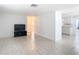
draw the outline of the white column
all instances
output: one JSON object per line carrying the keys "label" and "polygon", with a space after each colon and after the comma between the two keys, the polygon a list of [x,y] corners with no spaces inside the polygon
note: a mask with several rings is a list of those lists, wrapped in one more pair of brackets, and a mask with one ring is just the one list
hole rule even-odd
{"label": "white column", "polygon": [[61,40],[62,38],[62,13],[60,11],[56,11],[55,14],[55,41]]}

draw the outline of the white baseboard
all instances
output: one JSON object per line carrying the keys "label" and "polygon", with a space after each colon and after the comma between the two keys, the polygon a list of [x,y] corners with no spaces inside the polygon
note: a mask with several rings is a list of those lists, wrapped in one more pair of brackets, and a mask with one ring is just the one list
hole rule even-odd
{"label": "white baseboard", "polygon": [[10,38],[14,38],[14,36],[8,36],[6,37],[0,37],[0,39],[4,39],[7,38],[5,39]]}
{"label": "white baseboard", "polygon": [[48,37],[43,35],[39,33],[34,33],[37,35],[43,37],[47,39],[51,40],[53,39],[49,38]]}

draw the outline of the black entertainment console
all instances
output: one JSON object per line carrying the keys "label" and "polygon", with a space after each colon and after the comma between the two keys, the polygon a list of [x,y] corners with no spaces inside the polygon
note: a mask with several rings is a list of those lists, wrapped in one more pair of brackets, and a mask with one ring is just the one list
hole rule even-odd
{"label": "black entertainment console", "polygon": [[27,35],[27,31],[25,29],[25,24],[15,24],[14,27],[14,37],[25,36]]}

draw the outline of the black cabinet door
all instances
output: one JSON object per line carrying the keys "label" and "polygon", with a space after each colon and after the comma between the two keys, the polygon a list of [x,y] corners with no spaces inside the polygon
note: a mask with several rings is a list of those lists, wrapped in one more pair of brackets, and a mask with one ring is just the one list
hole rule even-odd
{"label": "black cabinet door", "polygon": [[26,36],[26,31],[15,31],[14,33],[14,37],[25,36]]}

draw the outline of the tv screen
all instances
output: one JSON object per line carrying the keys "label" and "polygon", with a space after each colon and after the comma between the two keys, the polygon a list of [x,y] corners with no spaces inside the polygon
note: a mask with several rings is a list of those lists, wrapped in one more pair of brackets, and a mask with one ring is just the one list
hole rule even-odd
{"label": "tv screen", "polygon": [[17,31],[24,31],[25,29],[25,24],[15,24],[14,26],[14,30]]}

